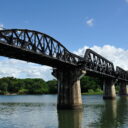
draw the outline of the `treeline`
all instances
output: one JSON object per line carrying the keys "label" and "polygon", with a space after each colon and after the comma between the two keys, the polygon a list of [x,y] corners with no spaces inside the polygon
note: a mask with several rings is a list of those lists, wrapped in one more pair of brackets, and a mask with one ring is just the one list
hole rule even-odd
{"label": "treeline", "polygon": [[36,79],[29,79],[31,78],[23,79],[19,79],[11,77],[7,77],[5,78],[1,78],[0,81],[0,94],[10,94],[14,93],[21,94],[41,94],[52,93],[56,93],[57,91],[57,81],[55,80],[53,80],[46,82],[42,79],[34,78]]}
{"label": "treeline", "polygon": [[[13,93],[20,94],[56,94],[57,92],[57,81],[55,80],[45,81],[42,79],[37,78],[33,79],[28,78],[24,79],[19,79],[11,77],[4,77],[6,78],[1,78],[0,81],[0,94],[15,94]],[[86,93],[90,92],[91,93],[96,92],[100,92],[102,88],[102,82],[101,80],[97,78],[94,78],[86,76],[81,79],[81,89],[82,93]]]}

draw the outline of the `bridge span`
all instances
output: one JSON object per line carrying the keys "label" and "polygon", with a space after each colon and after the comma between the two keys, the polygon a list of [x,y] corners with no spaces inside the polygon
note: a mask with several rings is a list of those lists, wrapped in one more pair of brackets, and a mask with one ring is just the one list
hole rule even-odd
{"label": "bridge span", "polygon": [[120,95],[128,95],[128,85],[127,87],[128,79],[128,72],[123,69],[117,66],[115,71],[114,67],[113,63],[97,53],[90,49],[87,49],[83,58],[70,52],[58,41],[46,34],[39,32],[31,30],[23,29],[7,29],[5,30],[0,30],[0,55],[12,58],[23,60],[29,62],[33,62],[38,64],[45,65],[53,67],[53,71],[52,75],[53,75],[57,78],[58,82],[58,106],[57,104],[58,109],[77,109],[82,108],[81,90],[80,87],[80,80],[84,75],[95,76],[99,77],[104,80],[104,94],[103,98],[106,99],[114,99],[116,95],[115,88],[115,83],[118,82],[120,87]]}

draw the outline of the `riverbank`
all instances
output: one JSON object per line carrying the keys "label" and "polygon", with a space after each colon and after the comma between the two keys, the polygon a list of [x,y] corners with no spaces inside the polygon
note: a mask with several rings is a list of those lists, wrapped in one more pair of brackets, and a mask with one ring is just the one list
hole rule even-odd
{"label": "riverbank", "polygon": [[[21,79],[10,77],[3,77],[5,78],[0,78],[0,94],[3,95],[34,95],[51,94],[57,94],[58,89],[57,84],[57,80],[52,80],[46,81],[42,79],[36,78],[31,79],[29,78]],[[86,76],[81,79],[81,90],[83,94],[89,95],[102,94],[101,91],[102,91],[100,85],[102,85],[102,84],[99,79],[93,78]]]}
{"label": "riverbank", "polygon": [[87,93],[82,93],[82,95],[103,95],[103,92],[95,92],[91,93],[85,92]]}
{"label": "riverbank", "polygon": [[[23,93],[25,94],[17,93],[1,93],[0,95],[5,95],[9,96],[18,95],[46,95],[44,94],[33,94]],[[80,94],[84,95],[102,95],[104,93],[102,92],[87,92],[83,93]],[[46,93],[49,94],[51,93]],[[56,94],[57,94],[57,93],[56,92]]]}

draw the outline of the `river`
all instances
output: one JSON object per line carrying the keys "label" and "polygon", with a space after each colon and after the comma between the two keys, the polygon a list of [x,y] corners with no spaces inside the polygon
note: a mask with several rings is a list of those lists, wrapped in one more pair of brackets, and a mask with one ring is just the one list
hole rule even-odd
{"label": "river", "polygon": [[101,95],[93,95],[89,96],[85,95],[82,96],[84,109],[82,110],[84,111],[67,111],[69,110],[61,111],[57,111],[56,107],[57,99],[57,95],[19,95],[17,96],[0,96],[0,128],[128,128],[128,97],[122,97],[124,98],[117,97],[116,100],[103,100]]}

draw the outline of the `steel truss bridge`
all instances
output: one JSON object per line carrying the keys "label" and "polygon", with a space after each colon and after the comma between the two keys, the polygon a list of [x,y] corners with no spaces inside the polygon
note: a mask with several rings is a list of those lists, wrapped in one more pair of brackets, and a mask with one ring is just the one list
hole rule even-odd
{"label": "steel truss bridge", "polygon": [[88,49],[86,51],[84,57],[81,57],[70,52],[58,41],[46,34],[39,32],[31,30],[23,29],[7,29],[5,30],[0,30],[0,55],[12,58],[23,60],[30,62],[33,62],[38,64],[50,66],[54,68],[61,69],[77,69],[86,70],[88,75],[96,75],[100,77],[107,77],[116,79],[120,81],[128,81],[128,72],[123,69],[117,66],[115,70],[114,68],[114,64],[102,56],[93,51],[94,50]]}

